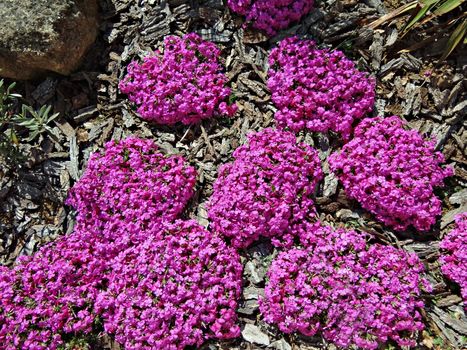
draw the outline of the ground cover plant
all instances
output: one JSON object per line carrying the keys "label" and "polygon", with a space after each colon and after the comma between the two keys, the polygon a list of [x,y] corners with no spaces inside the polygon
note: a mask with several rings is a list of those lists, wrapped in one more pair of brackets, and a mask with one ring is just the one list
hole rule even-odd
{"label": "ground cover plant", "polygon": [[235,105],[229,105],[230,88],[226,87],[227,78],[222,72],[222,67],[219,61],[220,51],[213,43],[202,40],[196,33],[189,33],[182,38],[175,36],[165,37],[163,50],[145,57],[142,63],[135,61],[128,66],[128,72],[126,76],[120,83],[120,88],[122,92],[128,95],[130,101],[135,103],[142,118],[161,124],[172,125],[179,122],[186,124],[196,123],[203,119],[210,118],[216,115],[225,115],[230,116],[235,113]]}
{"label": "ground cover plant", "polygon": [[441,241],[440,246],[444,251],[444,252],[440,259],[442,272],[451,280],[455,282],[460,286],[462,298],[464,302],[464,306],[467,306],[467,273],[466,269],[467,263],[467,213],[461,213],[456,218],[456,227]]}
{"label": "ground cover plant", "polygon": [[6,350],[21,349],[56,349],[65,344],[72,344],[88,336],[95,328],[98,315],[94,311],[94,302],[101,288],[105,286],[108,267],[107,260],[100,259],[94,252],[93,242],[88,235],[82,235],[78,229],[74,234],[63,237],[53,243],[43,246],[34,256],[24,256],[20,258],[12,269],[0,267],[0,334],[1,348]]}
{"label": "ground cover plant", "polygon": [[138,223],[141,229],[156,225],[163,221],[171,221],[178,217],[193,194],[196,180],[196,170],[185,162],[181,156],[167,156],[160,152],[154,141],[135,138],[128,138],[119,142],[111,141],[107,143],[103,152],[93,154],[89,161],[87,169],[81,178],[70,191],[67,203],[75,208],[78,213],[77,222],[99,229],[123,222]]}
{"label": "ground cover plant", "polygon": [[286,28],[292,23],[298,21],[312,10],[314,2],[313,0],[274,0],[270,1],[266,0],[227,0],[228,5],[232,11],[246,17],[245,20],[255,28],[264,32],[269,36],[273,36],[280,30]]}
{"label": "ground cover plant", "polygon": [[[461,344],[466,320],[459,293],[465,301],[465,213],[457,218],[457,226],[448,234],[455,213],[467,206],[460,181],[464,169],[456,167],[456,181],[449,179],[447,189],[438,189],[452,173],[439,149],[456,165],[466,160],[444,141],[453,138],[465,150],[459,116],[465,105],[455,106],[463,84],[456,75],[454,90],[435,93],[427,73],[422,87],[412,81],[418,61],[404,56],[388,62],[386,33],[353,31],[360,41],[375,36],[370,53],[345,46],[347,57],[359,57],[358,65],[333,48],[348,34],[345,27],[356,19],[345,10],[355,5],[364,16],[355,23],[363,24],[376,13],[367,10],[377,2],[320,2],[317,11],[309,14],[313,1],[142,1],[120,0],[108,15],[110,64],[104,72],[83,72],[58,81],[59,97],[53,108],[62,112],[47,128],[56,138],[36,137],[38,167],[62,186],[62,201],[75,180],[62,214],[50,217],[68,234],[38,249],[35,255],[19,258],[11,268],[0,267],[0,349],[145,349],[246,348],[257,347],[307,349],[311,348],[378,349],[409,348],[448,349],[448,341],[435,338],[447,323],[449,344]],[[393,65],[409,72],[390,93],[396,95],[420,90],[433,95],[439,114],[429,114],[432,120],[441,120],[437,143],[424,135],[437,133],[421,115],[406,117],[416,109],[397,106],[403,117],[372,117],[373,107],[387,116],[389,100],[381,95],[382,81],[392,81]],[[23,223],[34,210],[34,186],[28,183],[4,184],[0,168],[0,207],[11,202],[12,225],[28,227],[30,236],[52,238],[36,225]],[[68,99],[67,91],[75,88],[76,81],[99,95],[96,100],[79,94]],[[99,108],[76,113],[62,113],[65,105],[82,106],[96,102]],[[29,84],[24,92],[38,100],[50,89],[50,81],[31,93]],[[410,98],[423,115],[429,113],[413,93]],[[118,18],[119,11],[133,26],[131,32]],[[24,244],[14,235],[11,251]],[[335,35],[321,37],[315,26]],[[133,59],[159,48],[140,62]],[[38,241],[22,253],[36,252]],[[253,28],[278,37],[267,39]],[[20,197],[5,196],[11,187]],[[371,70],[373,78],[358,69]],[[0,214],[0,231],[6,221]],[[329,27],[331,16],[339,18]],[[183,34],[195,28],[198,34]],[[6,239],[0,234],[0,249]],[[233,16],[229,9],[246,17]],[[116,39],[123,31],[125,40]],[[386,63],[379,71],[373,67]]]}
{"label": "ground cover plant", "polygon": [[183,349],[189,345],[201,345],[205,340],[213,337],[224,339],[237,337],[240,333],[236,315],[237,301],[241,292],[241,278],[242,268],[239,255],[233,248],[227,247],[222,239],[213,235],[194,221],[177,221],[173,224],[166,224],[152,235],[149,233],[146,240],[124,251],[112,261],[112,270],[108,278],[109,282],[108,289],[97,297],[96,307],[103,315],[105,330],[110,334],[115,334],[115,339],[127,349]]}
{"label": "ground cover plant", "polygon": [[379,345],[392,340],[401,346],[414,346],[417,332],[423,329],[420,312],[424,305],[421,296],[422,289],[430,291],[430,285],[420,275],[424,268],[417,256],[395,248],[377,244],[369,245],[366,241],[367,237],[354,231],[324,227],[314,224],[301,239],[303,246],[284,251],[273,261],[268,273],[269,280],[266,285],[265,296],[260,303],[260,309],[266,321],[277,325],[285,333],[299,332],[308,336],[322,334],[324,338],[343,348],[377,349]]}
{"label": "ground cover plant", "polygon": [[374,87],[376,82],[365,73],[358,71],[354,63],[345,57],[341,51],[337,50],[332,51],[318,49],[314,41],[310,40],[301,40],[295,36],[281,41],[277,47],[271,50],[269,57],[268,86],[271,91],[272,100],[279,110],[274,114],[279,128],[287,128],[294,132],[305,130],[320,132],[334,131],[342,135],[347,141],[351,135],[353,123],[367,115],[373,109],[375,94]]}
{"label": "ground cover plant", "polygon": [[300,235],[306,228],[303,224],[315,217],[313,197],[316,186],[323,176],[317,152],[311,146],[298,142],[292,133],[269,128],[248,136],[248,142],[233,152],[234,162],[222,166],[219,170],[218,178],[214,185],[214,191],[207,208],[212,230],[228,238],[234,247],[244,248],[261,237],[269,237],[274,245],[291,247],[294,237]]}
{"label": "ground cover plant", "polygon": [[377,219],[396,230],[404,230],[411,226],[421,231],[427,231],[436,222],[436,218],[441,214],[441,202],[433,192],[435,187],[443,185],[444,179],[452,174],[452,168],[442,166],[444,159],[443,154],[434,151],[435,145],[435,140],[426,139],[416,131],[406,129],[402,120],[396,116],[385,118],[367,118],[360,123],[355,130],[354,138],[343,147],[341,151],[331,156],[330,161],[331,169],[336,173],[350,197],[358,200],[361,206],[375,215]]}

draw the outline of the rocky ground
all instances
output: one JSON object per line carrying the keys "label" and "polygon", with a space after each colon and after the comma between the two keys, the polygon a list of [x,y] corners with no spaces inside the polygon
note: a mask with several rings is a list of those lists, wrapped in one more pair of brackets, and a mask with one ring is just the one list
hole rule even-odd
{"label": "rocky ground", "polygon": [[[300,134],[299,138],[319,149],[326,177],[317,194],[318,211],[323,222],[335,222],[371,233],[378,240],[416,252],[429,268],[428,276],[434,287],[434,293],[427,296],[426,320],[427,328],[420,337],[420,349],[458,349],[466,347],[467,323],[458,287],[443,278],[439,268],[439,241],[452,227],[454,215],[467,210],[467,124],[465,118],[467,107],[465,97],[467,57],[465,49],[458,50],[447,62],[437,62],[447,39],[440,39],[420,48],[418,44],[424,39],[418,31],[400,39],[401,20],[393,20],[379,26],[375,21],[405,1],[355,0],[335,0],[317,1],[316,8],[298,24],[269,40],[261,34],[242,27],[242,19],[231,15],[221,0],[102,0],[99,36],[80,69],[69,77],[55,76],[19,84],[19,90],[32,105],[51,104],[60,117],[53,123],[55,138],[45,136],[35,143],[21,146],[28,159],[24,162],[0,167],[0,264],[11,265],[19,254],[31,254],[38,246],[72,230],[75,214],[63,203],[69,189],[82,174],[90,154],[100,148],[106,141],[132,135],[154,139],[166,153],[180,153],[198,169],[199,177],[195,196],[185,214],[207,226],[204,204],[211,192],[218,166],[229,161],[232,151],[245,141],[245,135],[250,131],[274,125],[274,109],[266,83],[268,50],[283,38],[294,34],[315,39],[320,45],[340,49],[378,79],[375,115],[399,115],[409,121],[410,127],[437,138],[437,146],[455,168],[455,174],[437,194],[443,199],[443,215],[438,225],[427,235],[408,231],[397,235],[377,222],[354,202],[348,200],[336,179],[329,171],[327,156],[342,145],[333,137],[320,134]],[[221,46],[229,80],[236,96],[239,111],[234,118],[208,120],[196,126],[160,127],[142,121],[118,89],[118,81],[124,76],[126,65],[133,59],[144,56],[160,45],[163,37],[169,34],[181,35],[192,30]],[[263,293],[265,274],[275,252],[269,242],[260,242],[242,253],[244,265],[244,299],[239,310],[240,320],[245,326],[242,339],[220,344],[214,342],[204,345],[204,349],[252,349],[268,347],[275,349],[332,349],[320,339],[283,335],[276,329],[263,323],[258,313],[258,296]]]}

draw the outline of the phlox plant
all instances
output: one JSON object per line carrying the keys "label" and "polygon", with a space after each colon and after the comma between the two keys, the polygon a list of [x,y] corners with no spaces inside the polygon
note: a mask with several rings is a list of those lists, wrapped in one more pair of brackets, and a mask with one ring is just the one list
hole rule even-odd
{"label": "phlox plant", "polygon": [[407,130],[403,121],[396,116],[386,118],[381,117],[364,119],[356,128],[354,138],[342,148],[341,152],[330,155],[330,169],[335,172],[343,184],[348,196],[358,201],[362,207],[375,215],[377,219],[396,230],[402,231],[411,225],[417,230],[426,231],[435,223],[437,216],[441,214],[441,202],[435,195],[433,191],[436,186],[442,186],[445,178],[454,172],[450,167],[443,168],[444,156],[439,152],[435,152],[435,140],[426,139],[415,130]]}
{"label": "phlox plant", "polygon": [[106,226],[119,225],[123,222],[135,223],[142,229],[158,224],[163,221],[177,218],[194,192],[194,185],[196,181],[196,170],[187,164],[181,156],[168,156],[161,153],[153,141],[134,138],[128,138],[121,141],[111,141],[107,143],[102,153],[96,153],[91,156],[86,170],[81,178],[70,191],[67,203],[73,206],[78,212],[77,221],[91,228],[102,229]]}
{"label": "phlox plant", "polygon": [[94,311],[94,302],[100,290],[105,287],[108,265],[106,261],[98,258],[93,251],[93,245],[91,240],[85,239],[78,233],[62,237],[56,241],[44,246],[34,255],[30,257],[25,256],[20,257],[13,268],[0,267],[0,348],[7,350],[21,349],[25,350],[52,349],[63,348],[68,344],[77,339],[85,339],[96,327],[98,316]]}
{"label": "phlox plant", "polygon": [[183,349],[189,345],[200,345],[207,339],[214,338],[225,339],[237,337],[240,332],[235,311],[240,294],[242,281],[242,268],[239,255],[233,248],[228,247],[221,238],[210,233],[193,221],[178,220],[173,223],[164,223],[147,229],[134,231],[135,225],[122,222],[117,231],[110,228],[92,233],[85,227],[79,224],[73,233],[43,247],[33,256],[20,258],[12,269],[0,266],[0,347],[5,350],[22,349],[30,350],[47,349],[64,349],[77,343],[85,345],[92,337],[104,330],[127,349]]}
{"label": "phlox plant", "polygon": [[144,58],[142,63],[134,61],[129,64],[125,78],[119,84],[121,91],[128,95],[129,100],[136,104],[138,112],[143,119],[160,124],[172,125],[179,122],[186,124],[192,124],[217,115],[233,116],[237,107],[228,103],[230,89],[226,86],[227,78],[222,72],[222,67],[219,61],[220,51],[213,43],[202,40],[196,33],[191,33],[181,37],[167,36],[164,41],[164,48],[162,52],[158,50],[153,54]]}
{"label": "phlox plant", "polygon": [[303,246],[282,252],[273,261],[268,273],[264,299],[260,299],[260,310],[266,322],[275,324],[285,333],[299,332],[307,336],[321,335],[327,340],[342,348],[376,349],[380,345],[392,340],[401,346],[414,346],[417,332],[424,328],[419,311],[423,306],[421,299],[422,290],[430,291],[430,284],[419,275],[424,269],[417,256],[395,248],[378,244],[368,245],[365,236],[354,231],[336,230],[315,224],[310,226],[308,232],[301,237]]}
{"label": "phlox plant", "polygon": [[246,22],[252,24],[254,28],[262,31],[268,35],[273,36],[280,30],[287,28],[291,23],[296,22],[309,13],[313,7],[314,0],[228,0],[227,3],[230,9],[235,12],[246,17]]}
{"label": "phlox plant", "polygon": [[320,132],[332,131],[341,134],[346,141],[350,138],[354,122],[362,118],[373,109],[375,95],[375,81],[365,73],[358,71],[353,62],[345,57],[341,51],[319,50],[313,40],[302,40],[296,37],[291,37],[281,41],[277,47],[272,49],[269,57],[268,86],[272,94],[272,100],[279,110],[274,114],[279,128],[287,128],[294,132],[305,130]]}
{"label": "phlox plant", "polygon": [[461,294],[465,305],[467,305],[467,226],[467,213],[458,214],[455,219],[456,223],[456,227],[447,235],[443,239],[440,243],[440,247],[443,251],[440,259],[442,272],[451,280],[459,284],[461,290]]}
{"label": "phlox plant", "polygon": [[233,248],[228,247],[221,238],[210,233],[194,221],[177,221],[172,224],[166,223],[154,235],[148,234],[145,241],[122,252],[112,262],[112,271],[109,276],[109,287],[97,297],[96,308],[102,313],[105,330],[127,349],[182,349],[190,345],[200,346],[205,340],[213,337],[224,339],[237,337],[240,333],[236,315],[237,301],[240,295],[242,280],[242,268],[239,255]]}
{"label": "phlox plant", "polygon": [[233,152],[234,162],[221,166],[218,173],[218,178],[213,186],[213,193],[208,204],[208,212],[212,230],[229,239],[232,245],[237,248],[245,248],[261,236],[271,238],[273,245],[290,247],[293,243],[294,236],[299,235],[304,228],[303,223],[315,215],[313,196],[317,184],[323,175],[317,152],[307,144],[297,142],[296,137],[289,132],[268,128],[259,132],[250,134],[247,143]]}

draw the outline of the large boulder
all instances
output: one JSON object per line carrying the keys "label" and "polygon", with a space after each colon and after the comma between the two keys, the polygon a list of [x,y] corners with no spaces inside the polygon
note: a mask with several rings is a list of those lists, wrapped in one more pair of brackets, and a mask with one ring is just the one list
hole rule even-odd
{"label": "large boulder", "polygon": [[1,21],[0,30],[0,77],[5,77],[22,80],[34,78],[48,72],[54,72],[66,75],[78,67],[83,56],[95,40],[98,30],[98,9],[97,0],[0,0],[0,17]]}

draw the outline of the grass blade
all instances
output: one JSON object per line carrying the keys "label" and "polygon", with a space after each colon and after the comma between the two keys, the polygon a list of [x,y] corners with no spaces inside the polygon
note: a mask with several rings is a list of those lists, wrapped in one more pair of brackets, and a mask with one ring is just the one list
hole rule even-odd
{"label": "grass blade", "polygon": [[403,32],[406,32],[420,21],[426,14],[435,4],[439,2],[439,0],[427,0],[423,2],[422,6],[419,10],[411,19],[406,25],[403,30]]}
{"label": "grass blade", "polygon": [[384,15],[378,19],[368,24],[368,28],[375,29],[386,22],[387,22],[408,12],[416,8],[419,2],[415,0],[396,9],[387,14]]}
{"label": "grass blade", "polygon": [[467,18],[466,18],[462,20],[462,21],[456,28],[449,38],[445,51],[440,59],[441,60],[445,60],[465,37],[467,32]]}
{"label": "grass blade", "polygon": [[464,3],[465,3],[465,0],[447,0],[439,6],[434,12],[435,17],[436,16],[441,16],[459,7]]}

